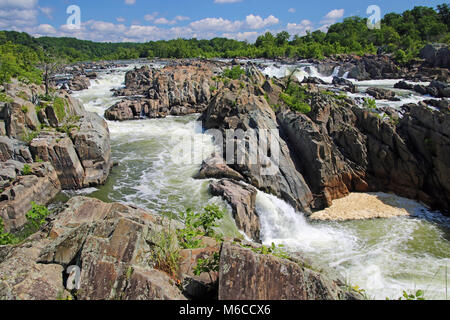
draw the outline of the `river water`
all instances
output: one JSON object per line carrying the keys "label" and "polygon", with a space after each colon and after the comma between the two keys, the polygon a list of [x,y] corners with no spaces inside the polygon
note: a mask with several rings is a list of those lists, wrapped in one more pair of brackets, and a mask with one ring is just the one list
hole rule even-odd
{"label": "river water", "polygon": [[[437,212],[433,212],[413,201],[396,197],[398,202],[407,209],[412,217],[341,222],[311,222],[285,202],[271,195],[259,192],[257,198],[257,209],[260,216],[262,240],[266,244],[284,244],[288,250],[301,253],[322,265],[330,267],[339,272],[350,285],[365,289],[369,296],[377,299],[398,298],[406,291],[424,290],[426,299],[446,299],[446,283],[450,282],[450,274],[446,274],[446,265],[450,266],[450,220]],[[209,180],[196,180],[191,177],[198,171],[201,161],[214,150],[212,139],[204,134],[197,122],[198,115],[119,122],[107,122],[110,130],[113,159],[119,163],[103,187],[83,189],[77,193],[95,197],[108,202],[115,201],[134,204],[158,213],[173,216],[189,208],[200,211],[206,204],[214,203],[226,209],[228,214],[221,223],[220,229],[225,235],[236,236],[240,234],[235,225],[228,206],[221,199],[208,194]],[[96,112],[102,116],[105,110],[120,99],[112,96],[111,89],[123,86],[125,72],[132,66],[99,75],[89,89],[73,94],[83,102],[87,110]],[[177,161],[173,154],[174,147],[186,142],[186,138],[199,147],[192,155],[193,161]],[[274,76],[283,76],[287,71],[269,64],[264,73]],[[403,92],[404,103],[425,99],[414,94]],[[375,85],[392,88],[394,81],[378,81]],[[308,68],[308,74],[321,77],[313,68]],[[356,83],[362,88],[373,83]],[[329,77],[322,77],[326,82],[331,81]],[[388,102],[376,101],[380,106]]]}

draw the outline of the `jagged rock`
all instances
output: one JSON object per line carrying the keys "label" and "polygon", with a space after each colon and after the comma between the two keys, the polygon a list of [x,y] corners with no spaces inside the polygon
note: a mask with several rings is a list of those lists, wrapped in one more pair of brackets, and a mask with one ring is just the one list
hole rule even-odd
{"label": "jagged rock", "polygon": [[179,227],[174,221],[170,221],[158,215],[154,215],[140,209],[136,209],[120,204],[107,204],[95,199],[76,197],[68,201],[66,210],[59,214],[50,233],[55,240],[44,248],[41,253],[38,262],[48,264],[59,264],[65,268],[71,264],[81,266],[81,288],[78,292],[77,297],[82,300],[117,299],[144,299],[148,300],[165,299],[186,299],[167,274],[155,269],[156,262],[152,255],[152,250],[158,235],[161,231]]}
{"label": "jagged rock", "polygon": [[431,66],[436,67],[450,68],[450,50],[448,45],[442,44],[429,44],[424,47],[420,52],[420,56],[428,62]]}
{"label": "jagged rock", "polygon": [[406,81],[401,81],[397,82],[394,86],[394,88],[399,89],[409,90],[413,90],[414,88],[414,86],[405,82]]}
{"label": "jagged rock", "polygon": [[16,97],[14,101],[6,104],[4,112],[5,124],[6,130],[6,134],[10,137],[18,139],[23,139],[27,134],[40,128],[40,124],[36,113],[35,106],[31,103],[20,98]]}
{"label": "jagged rock", "polygon": [[420,94],[424,95],[428,93],[427,87],[423,85],[418,85],[420,84],[413,86],[414,91],[415,91]]}
{"label": "jagged rock", "polygon": [[367,94],[373,97],[378,100],[382,100],[399,101],[399,99],[395,97],[397,95],[393,91],[381,88],[373,87],[371,87],[366,90],[366,92]]}
{"label": "jagged rock", "polygon": [[15,139],[11,139],[5,136],[0,136],[0,162],[4,162],[11,159],[25,163],[31,163],[33,160],[30,152],[28,146],[24,143]]}
{"label": "jagged rock", "polygon": [[84,90],[89,88],[90,84],[90,79],[85,76],[77,76],[75,77],[69,81],[69,89],[73,91],[79,91]]}
{"label": "jagged rock", "polygon": [[427,92],[432,96],[441,98],[444,97],[450,97],[450,86],[446,83],[438,81],[432,81],[427,89]]}
{"label": "jagged rock", "polygon": [[272,255],[264,255],[256,253],[251,250],[225,242],[222,248],[220,260],[219,283],[219,300],[336,300],[349,298],[336,282],[329,279],[325,276],[315,271],[302,266],[292,261],[276,257]]}
{"label": "jagged rock", "polygon": [[225,162],[223,158],[216,154],[213,154],[212,156],[203,161],[200,169],[198,173],[193,177],[196,179],[209,179],[207,178],[220,179],[225,178],[237,180],[244,180],[243,176],[239,173],[228,166]]}
{"label": "jagged rock", "polygon": [[232,209],[234,219],[238,228],[244,232],[247,236],[255,241],[260,241],[260,225],[258,215],[255,209],[257,190],[253,187],[243,182],[224,179],[223,180],[210,182],[210,193],[215,196],[221,196],[229,203]]}
{"label": "jagged rock", "polygon": [[315,77],[311,77],[313,76],[309,77],[305,77],[302,82],[302,83],[319,84],[326,84],[326,82],[319,78]]}
{"label": "jagged rock", "polygon": [[6,231],[18,229],[27,222],[26,213],[32,208],[31,204],[32,200],[38,204],[45,205],[49,203],[61,190],[61,186],[58,179],[55,169],[48,163],[35,163],[31,165],[31,175],[23,176],[15,164],[14,170],[17,178],[0,194],[0,216],[4,222]]}
{"label": "jagged rock", "polygon": [[26,243],[14,248],[9,247],[6,255],[0,261],[0,279],[2,279],[0,283],[0,300],[53,300],[64,299],[70,295],[64,288],[62,275],[64,270],[62,266],[54,264],[40,264],[35,262],[41,250],[48,242],[46,239],[34,239],[33,245]]}
{"label": "jagged rock", "polygon": [[356,93],[357,91],[356,86],[349,80],[342,78],[337,77],[333,77],[332,84],[344,87],[345,90],[352,93]]}
{"label": "jagged rock", "polygon": [[30,150],[34,157],[38,157],[44,161],[50,162],[55,168],[60,182],[63,189],[78,189],[84,187],[84,170],[76,151],[71,139],[64,133],[48,132],[43,132],[30,143]]}
{"label": "jagged rock", "polygon": [[112,167],[111,151],[109,130],[106,121],[96,114],[94,113],[87,113],[78,121],[79,130],[74,130],[71,135],[75,149],[84,170],[83,186],[94,186],[103,184],[106,180]]}
{"label": "jagged rock", "polygon": [[125,100],[116,104],[105,112],[105,117],[110,120],[129,120],[139,118],[143,116],[154,118],[164,117],[170,115],[183,115],[202,112],[210,101],[212,95],[211,90],[212,86],[219,87],[223,84],[217,81],[213,81],[214,71],[221,70],[211,62],[202,62],[192,63],[171,64],[161,69],[151,69],[147,66],[127,72],[125,79],[125,84],[126,88],[116,91],[115,95],[138,96],[144,96],[141,98],[135,98],[132,100]]}
{"label": "jagged rock", "polygon": [[[278,127],[275,114],[263,96],[256,96],[250,87],[246,87],[239,90],[231,90],[235,85],[231,83],[229,88],[223,88],[216,94],[202,116],[203,126],[207,129],[220,129],[225,136],[226,130],[234,130],[239,129],[243,130],[241,139],[224,138],[223,154],[226,154],[227,144],[233,145],[237,139],[237,152],[234,152],[234,159],[226,159],[229,166],[244,176],[247,182],[259,189],[278,196],[284,199],[295,207],[308,212],[313,198],[310,190],[300,173],[296,170],[296,166],[289,149],[282,137],[276,135]],[[272,159],[272,155],[264,152],[264,148],[260,149],[256,163],[251,162],[249,155],[251,150],[247,146],[257,147],[267,143],[268,134],[273,134],[269,148],[274,147],[279,148],[279,159]],[[246,143],[242,143],[246,133],[248,134]],[[237,158],[238,154],[244,155],[241,159]],[[240,88],[239,83],[235,87]],[[260,137],[265,141],[259,141]],[[238,130],[233,133],[239,134]]]}

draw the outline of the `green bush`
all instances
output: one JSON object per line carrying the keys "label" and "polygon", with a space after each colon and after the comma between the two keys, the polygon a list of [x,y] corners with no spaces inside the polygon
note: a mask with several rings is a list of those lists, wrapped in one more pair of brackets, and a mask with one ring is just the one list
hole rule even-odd
{"label": "green bush", "polygon": [[212,272],[218,272],[219,270],[220,256],[218,252],[215,252],[212,256],[207,259],[198,259],[197,264],[193,271],[196,276],[200,276],[203,273],[208,273],[211,280],[212,281],[211,271]]}
{"label": "green bush", "polygon": [[21,137],[22,141],[29,143],[39,135],[39,131],[30,131],[26,130],[26,131]]}
{"label": "green bush", "polygon": [[29,164],[25,164],[23,167],[22,172],[23,175],[28,176],[26,175],[30,175],[32,174],[32,170],[30,165]]}
{"label": "green bush", "polygon": [[175,277],[177,273],[179,266],[179,258],[180,260],[178,241],[177,236],[175,232],[171,230],[165,232],[165,230],[157,234],[155,241],[155,245],[153,249],[153,257],[156,264],[156,268],[168,274],[173,277]]}
{"label": "green bush", "polygon": [[306,101],[309,97],[306,91],[306,89],[300,86],[293,84],[288,80],[287,88],[284,92],[280,94],[280,99],[291,109],[305,114],[310,112],[311,108]]}
{"label": "green bush", "polygon": [[245,69],[244,69],[239,66],[235,66],[230,69],[225,69],[222,75],[223,77],[231,79],[236,80],[240,79],[241,75],[245,74],[246,73]]}
{"label": "green bush", "polygon": [[365,98],[364,100],[363,107],[369,110],[373,111],[377,109],[376,100],[371,98]]}
{"label": "green bush", "polygon": [[35,232],[38,231],[41,226],[46,223],[46,218],[50,213],[47,207],[42,205],[39,205],[34,202],[31,202],[32,208],[26,215],[26,217],[28,221],[28,227],[31,232]]}
{"label": "green bush", "polygon": [[10,233],[5,233],[4,230],[4,223],[2,219],[0,217],[0,245],[9,245],[18,243],[20,241],[15,236]]}
{"label": "green bush", "polygon": [[204,207],[203,212],[196,213],[191,209],[186,210],[186,212],[182,214],[181,218],[186,227],[177,231],[178,237],[181,247],[188,249],[197,248],[201,246],[201,240],[199,239],[201,236],[218,237],[214,229],[217,227],[216,221],[222,219],[224,215],[224,213],[218,206],[212,205]]}
{"label": "green bush", "polygon": [[66,111],[67,101],[64,99],[59,97],[55,97],[53,101],[53,108],[58,119],[58,120],[62,121],[66,116]]}

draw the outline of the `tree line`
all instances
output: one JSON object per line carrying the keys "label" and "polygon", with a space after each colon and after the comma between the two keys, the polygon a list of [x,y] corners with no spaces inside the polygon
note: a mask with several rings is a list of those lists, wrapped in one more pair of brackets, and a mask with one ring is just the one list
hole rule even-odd
{"label": "tree line", "polygon": [[367,26],[367,19],[355,16],[344,19],[343,22],[334,24],[325,32],[319,31],[309,32],[304,36],[291,36],[286,30],[275,35],[269,32],[258,37],[254,44],[225,38],[214,38],[209,40],[189,39],[177,39],[165,41],[153,41],[145,43],[102,43],[63,37],[59,38],[47,37],[34,38],[27,34],[11,31],[0,31],[0,83],[14,76],[32,82],[37,82],[42,72],[36,67],[41,61],[48,62],[54,56],[69,62],[100,60],[122,60],[142,58],[216,58],[234,58],[238,57],[255,58],[271,58],[284,57],[304,59],[313,58],[319,59],[336,54],[362,54],[392,53],[398,63],[404,64],[417,57],[420,50],[426,43],[437,42],[450,44],[450,10],[446,3],[435,8],[418,6],[401,14],[393,13],[386,14],[382,20],[380,29],[370,30]]}

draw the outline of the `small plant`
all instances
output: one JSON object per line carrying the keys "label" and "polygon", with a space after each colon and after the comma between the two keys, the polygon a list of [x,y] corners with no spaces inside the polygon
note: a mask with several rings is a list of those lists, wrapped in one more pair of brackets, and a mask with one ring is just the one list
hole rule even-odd
{"label": "small plant", "polygon": [[181,218],[186,227],[177,231],[181,247],[187,249],[198,248],[201,244],[201,240],[199,239],[201,236],[218,237],[214,229],[217,227],[216,221],[222,219],[225,213],[218,207],[214,205],[210,205],[205,207],[201,213],[196,213],[191,209],[186,210],[186,212],[182,214]]}
{"label": "small plant", "polygon": [[36,155],[34,160],[35,160],[36,163],[41,163],[44,161],[37,155]]}
{"label": "small plant", "polygon": [[39,135],[39,131],[31,131],[26,130],[24,134],[21,137],[22,141],[23,141],[29,144],[29,143]]}
{"label": "small plant", "polygon": [[28,107],[27,106],[23,106],[22,105],[21,110],[24,114],[27,114],[28,112]]}
{"label": "small plant", "polygon": [[290,259],[289,255],[284,247],[284,245],[275,245],[275,243],[272,243],[271,246],[267,246],[263,245],[261,247],[255,248],[250,246],[242,245],[244,247],[250,249],[254,252],[260,254],[266,255],[270,254],[277,257],[285,259]]}
{"label": "small plant", "polygon": [[244,69],[239,66],[235,66],[230,69],[225,69],[222,75],[223,77],[235,80],[240,79],[241,75],[245,74],[245,69]]}
{"label": "small plant", "polygon": [[26,164],[23,166],[22,173],[25,176],[30,175],[32,174],[32,170],[30,165],[28,164]]}
{"label": "small plant", "polygon": [[371,111],[373,111],[377,109],[376,100],[371,98],[365,98],[364,100],[363,107]]}
{"label": "small plant", "polygon": [[203,273],[208,273],[208,274],[212,283],[212,279],[211,272],[218,272],[219,268],[220,256],[218,252],[215,252],[212,256],[207,259],[198,259],[197,266],[193,269],[195,276],[199,276]]}
{"label": "small plant", "polygon": [[13,98],[12,98],[6,94],[4,93],[0,93],[0,102],[2,102],[9,103],[14,101]]}
{"label": "small plant", "polygon": [[179,252],[178,241],[176,233],[171,230],[167,231],[165,230],[157,234],[155,245],[153,249],[153,257],[156,262],[156,268],[167,273],[172,277],[175,278],[178,270]]}
{"label": "small plant", "polygon": [[311,106],[310,108],[309,104],[305,101],[310,97],[304,88],[293,84],[289,80],[286,90],[280,94],[280,99],[288,106],[292,109],[292,110],[307,114],[311,111]]}
{"label": "small plant", "polygon": [[210,87],[210,92],[214,92],[217,91],[217,87],[213,86]]}
{"label": "small plant", "polygon": [[67,101],[64,99],[59,97],[55,97],[53,101],[53,108],[57,117],[60,121],[64,119],[66,115],[66,109]]}
{"label": "small plant", "polygon": [[5,233],[4,230],[4,223],[2,219],[0,217],[0,245],[9,245],[18,243],[19,241],[15,236],[10,233]]}
{"label": "small plant", "polygon": [[[399,298],[396,300],[425,300],[424,296],[424,292],[421,290],[419,290],[415,292],[417,293],[409,293],[409,294],[405,291],[403,291],[403,295]],[[386,300],[391,300],[388,298],[386,298]]]}
{"label": "small plant", "polygon": [[46,218],[50,213],[47,207],[43,206],[44,205],[39,205],[34,202],[31,202],[32,208],[26,215],[26,217],[28,221],[28,227],[32,232],[36,232],[41,226],[45,224],[46,220]]}
{"label": "small plant", "polygon": [[24,100],[28,100],[28,95],[23,91],[19,91],[21,92],[17,93],[17,97],[18,97]]}

